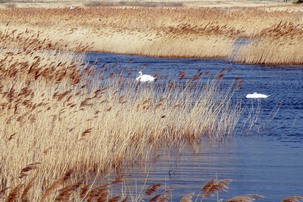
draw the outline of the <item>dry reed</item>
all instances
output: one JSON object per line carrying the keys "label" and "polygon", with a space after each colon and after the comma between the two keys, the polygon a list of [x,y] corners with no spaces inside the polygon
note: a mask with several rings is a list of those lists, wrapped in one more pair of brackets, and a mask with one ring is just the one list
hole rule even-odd
{"label": "dry reed", "polygon": [[236,196],[231,199],[227,200],[227,202],[252,202],[256,200],[254,199],[263,198],[265,197],[260,195],[254,194],[244,194],[246,195],[242,195]]}
{"label": "dry reed", "polygon": [[147,196],[151,195],[158,190],[158,188],[162,185],[160,184],[153,184],[155,185],[150,185],[152,186],[148,187],[145,193]]}
{"label": "dry reed", "polygon": [[282,202],[298,202],[303,201],[303,197],[301,196],[289,196],[291,197],[287,197],[282,200]]}
{"label": "dry reed", "polygon": [[[1,111],[0,122],[2,127],[0,145],[5,149],[1,154],[1,193],[7,200],[62,201],[72,199],[78,201],[85,200],[107,200],[118,201],[118,196],[109,196],[108,190],[112,184],[93,187],[84,182],[93,174],[104,173],[117,170],[148,157],[153,148],[174,144],[181,140],[192,139],[199,139],[203,136],[220,140],[231,134],[240,114],[240,107],[232,108],[230,100],[233,92],[228,90],[220,94],[219,85],[223,78],[218,78],[211,81],[202,93],[194,94],[199,91],[194,89],[202,78],[197,76],[192,78],[186,87],[180,88],[177,80],[174,85],[169,84],[160,87],[139,85],[128,78],[121,79],[121,75],[117,69],[117,64],[112,67],[101,66],[101,72],[96,72],[95,67],[88,67],[84,64],[82,55],[63,52],[57,49],[50,39],[44,40],[49,42],[47,46],[38,40],[42,33],[33,34],[30,30],[18,31],[10,31],[9,23],[1,34],[0,69],[0,107]],[[168,200],[168,196],[163,193],[152,200]]]}
{"label": "dry reed", "polygon": [[191,193],[184,195],[180,201],[181,202],[192,202],[192,198],[194,194],[195,193]]}
{"label": "dry reed", "polygon": [[204,198],[212,196],[215,194],[218,194],[218,192],[225,191],[229,188],[228,187],[227,185],[233,180],[229,179],[223,179],[219,181],[219,180],[215,178],[211,178],[213,179],[208,180],[202,187],[200,191],[202,192],[202,197]]}
{"label": "dry reed", "polygon": [[[20,45],[23,46],[44,49],[55,49],[77,51],[101,51],[165,57],[231,57],[240,62],[249,63],[276,64],[302,64],[302,45],[301,41],[302,35],[302,12],[297,5],[286,5],[282,7],[260,7],[244,8],[235,7],[228,9],[216,8],[158,7],[154,8],[126,7],[97,7],[70,9],[66,8],[58,9],[18,8],[0,10],[0,16],[2,20],[0,24],[0,38],[5,47],[12,48]],[[248,43],[240,46],[235,46],[236,39],[247,39]]]}
{"label": "dry reed", "polygon": [[[213,140],[221,140],[232,133],[241,112],[240,107],[231,105],[231,98],[238,81],[223,93],[219,88],[225,72],[221,72],[215,79],[201,86],[200,80],[203,75],[199,71],[182,89],[177,82],[170,82],[159,89],[155,86],[147,86],[119,80],[121,74],[111,72],[114,67],[109,68],[104,65],[100,73],[96,74],[97,70],[82,63],[83,56],[60,51],[63,49],[79,51],[92,50],[91,44],[84,42],[70,43],[64,33],[56,37],[48,35],[46,30],[50,27],[55,26],[54,22],[60,22],[62,16],[77,22],[77,17],[68,13],[64,14],[65,10],[12,9],[0,11],[1,18],[12,14],[11,21],[2,21],[0,27],[0,98],[0,123],[2,127],[0,134],[0,146],[5,149],[1,154],[0,174],[2,179],[0,193],[7,201],[23,200],[44,201],[63,201],[72,198],[76,201],[111,200],[127,200],[127,197],[109,196],[109,190],[114,182],[97,186],[86,182],[94,175],[118,170],[135,162],[148,159],[153,148],[177,143],[181,140],[199,140],[203,135]],[[214,182],[212,190],[225,190],[227,181]],[[216,34],[220,27],[203,25],[203,32]],[[194,32],[196,28],[184,24],[180,29],[186,32]],[[168,200],[166,194],[157,194],[153,200]],[[90,15],[91,10],[79,9],[80,14]],[[129,16],[130,9],[121,10],[121,16]],[[50,19],[45,25],[44,15],[55,17]],[[183,81],[186,74],[180,72],[179,81]],[[242,33],[228,28],[231,35]],[[43,17],[30,19],[33,13]],[[99,25],[99,21],[87,22],[95,26]],[[26,27],[15,28],[21,23],[25,23]],[[92,14],[96,15],[99,11],[93,9]],[[128,26],[138,26],[128,21]],[[83,21],[78,21],[82,26],[86,26]],[[58,33],[63,30],[54,28]],[[117,12],[109,8],[110,13]],[[37,30],[37,26],[46,28]],[[120,21],[113,20],[114,25]],[[161,20],[155,24],[161,25]],[[160,8],[157,12],[163,12]],[[68,30],[72,33],[76,30]]]}
{"label": "dry reed", "polygon": [[237,54],[235,60],[239,62],[249,63],[270,64],[281,64],[285,65],[294,64],[302,64],[302,54],[303,44],[300,39],[303,34],[303,23],[284,22],[280,21],[279,23],[273,25],[269,28],[264,29],[255,38],[252,42],[246,45],[239,49]]}

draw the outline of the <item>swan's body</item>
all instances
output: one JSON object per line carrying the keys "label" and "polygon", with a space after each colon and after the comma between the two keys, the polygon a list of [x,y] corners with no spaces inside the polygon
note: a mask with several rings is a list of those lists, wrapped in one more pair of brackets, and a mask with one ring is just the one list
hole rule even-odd
{"label": "swan's body", "polygon": [[247,93],[246,98],[258,99],[263,98],[268,98],[269,96],[264,94],[260,94],[260,93],[255,92],[252,94],[248,94]]}
{"label": "swan's body", "polygon": [[136,79],[138,81],[142,83],[151,83],[155,81],[156,79],[156,78],[150,75],[143,74],[141,71],[139,71],[138,76]]}

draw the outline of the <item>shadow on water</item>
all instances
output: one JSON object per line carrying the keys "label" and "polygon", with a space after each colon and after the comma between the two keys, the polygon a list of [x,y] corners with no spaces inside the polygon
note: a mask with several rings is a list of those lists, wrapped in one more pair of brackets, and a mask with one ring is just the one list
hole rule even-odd
{"label": "shadow on water", "polygon": [[[159,75],[159,83],[177,79],[180,72],[186,72],[187,78],[191,78],[199,69],[203,72],[209,72],[205,79],[213,78],[222,68],[234,69],[224,76],[225,88],[239,75],[244,81],[240,89],[236,91],[233,99],[241,102],[244,112],[241,120],[236,129],[235,136],[220,145],[210,143],[206,140],[197,146],[185,145],[181,148],[169,151],[165,150],[158,152],[157,163],[147,163],[144,168],[132,167],[124,171],[128,176],[125,182],[125,191],[130,190],[134,193],[144,185],[148,186],[152,184],[159,183],[167,187],[175,185],[172,201],[177,201],[186,194],[193,192],[198,193],[202,185],[210,178],[216,176],[220,178],[229,178],[233,180],[227,193],[221,193],[220,198],[227,199],[236,195],[254,193],[264,195],[267,199],[258,199],[258,201],[279,201],[286,196],[295,195],[303,195],[303,171],[303,75],[303,67],[266,66],[237,64],[223,59],[176,59],[143,57],[128,55],[89,53],[85,61],[99,68],[105,64],[109,67],[116,66],[115,71],[121,71],[123,76],[131,71],[130,79],[135,79],[137,72],[141,70],[144,74]],[[258,100],[245,98],[246,94],[255,92],[268,94],[270,98]]]}

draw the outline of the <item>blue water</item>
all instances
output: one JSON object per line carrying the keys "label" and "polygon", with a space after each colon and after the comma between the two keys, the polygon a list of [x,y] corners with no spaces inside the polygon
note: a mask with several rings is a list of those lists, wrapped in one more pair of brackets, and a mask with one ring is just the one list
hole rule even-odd
{"label": "blue water", "polygon": [[[186,79],[191,78],[199,70],[205,73],[209,71],[210,73],[204,76],[206,80],[215,76],[222,68],[233,69],[225,75],[223,80],[226,86],[230,85],[237,75],[244,80],[240,89],[235,92],[234,99],[241,102],[245,111],[236,129],[235,134],[231,139],[221,144],[210,144],[204,141],[197,147],[185,145],[181,151],[164,151],[160,153],[157,163],[150,165],[149,171],[133,168],[127,171],[129,175],[126,186],[139,188],[146,181],[147,185],[158,183],[167,186],[175,185],[172,201],[179,201],[181,196],[193,192],[197,195],[202,185],[211,177],[216,176],[220,179],[229,178],[233,180],[227,192],[222,192],[219,197],[225,200],[233,196],[243,194],[259,194],[268,197],[256,201],[281,201],[284,197],[294,195],[303,195],[303,70],[303,66],[267,66],[239,64],[222,59],[184,59],[156,58],[100,53],[89,53],[86,58],[86,62],[94,65],[99,69],[104,68],[104,64],[113,71],[121,71],[122,75],[130,74],[129,79],[135,79],[137,72],[141,70],[147,74],[158,74],[158,83],[164,83],[170,80],[177,80],[179,72],[186,71]],[[246,99],[244,95],[255,92],[269,94],[270,98],[258,100]],[[215,197],[203,201],[216,201]],[[248,117],[250,111],[253,119]]]}

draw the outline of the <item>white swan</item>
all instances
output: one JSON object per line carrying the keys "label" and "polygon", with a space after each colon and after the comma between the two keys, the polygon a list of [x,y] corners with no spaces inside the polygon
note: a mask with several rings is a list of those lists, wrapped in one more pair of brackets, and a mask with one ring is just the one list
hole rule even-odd
{"label": "white swan", "polygon": [[269,96],[264,94],[260,94],[260,93],[255,92],[252,94],[247,94],[246,97],[247,98],[257,99],[262,98],[268,98]]}
{"label": "white swan", "polygon": [[142,71],[139,71],[138,75],[136,79],[138,81],[144,83],[151,83],[155,81],[156,79],[156,78],[150,75],[143,74]]}

